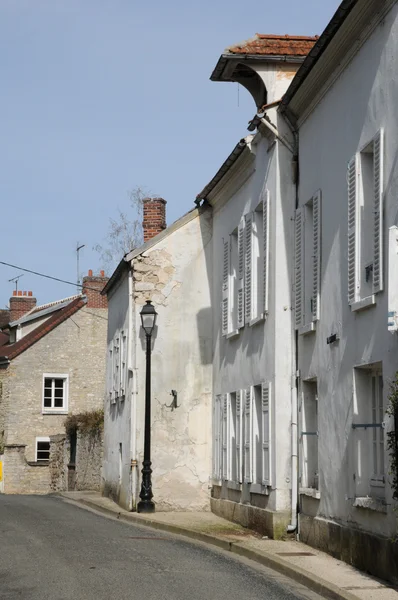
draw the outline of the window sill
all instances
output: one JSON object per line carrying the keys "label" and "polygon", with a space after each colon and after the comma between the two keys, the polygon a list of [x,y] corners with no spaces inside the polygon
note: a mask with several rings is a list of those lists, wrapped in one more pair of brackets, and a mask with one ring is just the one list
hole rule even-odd
{"label": "window sill", "polygon": [[387,513],[387,506],[384,500],[367,496],[368,497],[359,497],[355,498],[353,505],[356,508],[366,509],[378,512],[385,514]]}
{"label": "window sill", "polygon": [[355,302],[351,304],[351,311],[353,312],[357,312],[376,305],[376,300],[375,295],[372,295]]}
{"label": "window sill", "polygon": [[29,466],[36,467],[44,467],[42,466],[48,467],[49,465],[49,460],[45,461],[45,460],[41,461],[27,461],[27,463]]}
{"label": "window sill", "polygon": [[44,415],[68,415],[68,410],[43,410],[42,413]]}
{"label": "window sill", "polygon": [[268,486],[256,483],[252,483],[250,486],[250,493],[253,494],[253,493],[256,494],[269,495],[269,491]]}
{"label": "window sill", "polygon": [[314,498],[315,499],[319,500],[321,497],[320,491],[314,488],[300,488],[299,490],[299,494],[302,495]]}
{"label": "window sill", "polygon": [[227,484],[227,488],[230,489],[234,490],[241,491],[242,487],[241,484],[233,481],[228,481]]}
{"label": "window sill", "polygon": [[316,331],[316,323],[314,322],[312,322],[298,329],[300,330],[298,331],[299,335],[307,335]]}
{"label": "window sill", "polygon": [[238,328],[237,330],[234,330],[226,334],[226,339],[232,339],[238,336],[240,332]]}
{"label": "window sill", "polygon": [[265,315],[266,314],[262,313],[257,317],[256,317],[249,322],[249,326],[251,327],[257,325],[257,324],[265,321]]}

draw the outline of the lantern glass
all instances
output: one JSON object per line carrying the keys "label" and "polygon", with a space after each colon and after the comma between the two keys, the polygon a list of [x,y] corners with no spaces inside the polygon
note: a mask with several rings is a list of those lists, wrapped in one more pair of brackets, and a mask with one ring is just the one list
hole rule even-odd
{"label": "lantern glass", "polygon": [[141,317],[142,326],[146,334],[147,335],[151,335],[155,326],[157,314],[155,309],[150,300],[146,300],[146,304],[143,308],[140,313]]}

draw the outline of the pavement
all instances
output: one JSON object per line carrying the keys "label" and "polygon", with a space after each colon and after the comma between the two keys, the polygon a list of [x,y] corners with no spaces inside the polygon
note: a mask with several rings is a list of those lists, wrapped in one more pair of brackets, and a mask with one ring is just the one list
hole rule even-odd
{"label": "pavement", "polygon": [[219,517],[210,512],[158,512],[148,515],[126,511],[109,499],[101,496],[98,492],[84,491],[58,493],[64,499],[101,512],[109,516],[129,522],[184,536],[232,552],[276,571],[303,585],[323,597],[335,600],[398,600],[398,591],[387,583],[370,576],[327,554],[297,541],[282,541],[265,538],[248,529]]}

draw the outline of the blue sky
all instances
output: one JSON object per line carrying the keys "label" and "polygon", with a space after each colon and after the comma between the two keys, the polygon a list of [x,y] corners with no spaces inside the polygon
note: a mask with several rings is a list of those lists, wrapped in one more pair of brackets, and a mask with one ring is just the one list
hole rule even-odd
{"label": "blue sky", "polygon": [[[238,0],[204,0],[194,3],[184,0],[140,2],[134,0],[0,0],[0,60],[1,86],[0,187],[2,226],[0,241],[0,260],[71,281],[76,280],[76,242],[85,243],[80,259],[81,271],[100,268],[99,255],[91,248],[105,238],[109,219],[128,206],[128,191],[140,184],[167,199],[167,220],[169,224],[192,207],[196,195],[212,177],[240,138],[247,135],[247,121],[256,113],[254,104],[246,91],[235,84],[209,82],[209,77],[224,48],[259,33],[320,34],[338,6],[338,0],[284,0],[283,4],[268,0],[252,4]],[[26,274],[20,280],[20,289],[33,291],[40,304],[75,293],[74,287]],[[13,289],[9,279],[19,274],[18,270],[0,265],[0,309],[6,305]]]}

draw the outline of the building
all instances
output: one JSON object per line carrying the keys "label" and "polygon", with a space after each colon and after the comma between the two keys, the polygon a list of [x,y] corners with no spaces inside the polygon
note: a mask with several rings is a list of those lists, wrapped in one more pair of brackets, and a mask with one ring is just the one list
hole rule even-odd
{"label": "building", "polygon": [[143,456],[145,385],[145,336],[142,332],[140,312],[147,299],[151,299],[158,314],[152,349],[152,476],[154,499],[158,510],[209,510],[211,455],[212,321],[210,290],[212,267],[212,219],[210,207],[195,208],[166,229],[165,200],[157,198],[144,200],[144,245],[125,256],[103,290],[108,296],[109,316],[107,351],[107,388],[104,431],[103,493],[113,498],[123,507],[134,510],[138,501],[141,479],[140,469]]}
{"label": "building", "polygon": [[107,281],[102,271],[101,276],[93,276],[91,271],[83,280],[83,293],[41,306],[36,306],[36,301],[31,292],[18,292],[10,300],[9,342],[0,347],[0,452],[3,465],[3,485],[5,493],[48,493],[50,489],[50,437],[65,432],[64,422],[67,415],[102,408],[104,399],[107,314],[106,298],[100,294]]}

